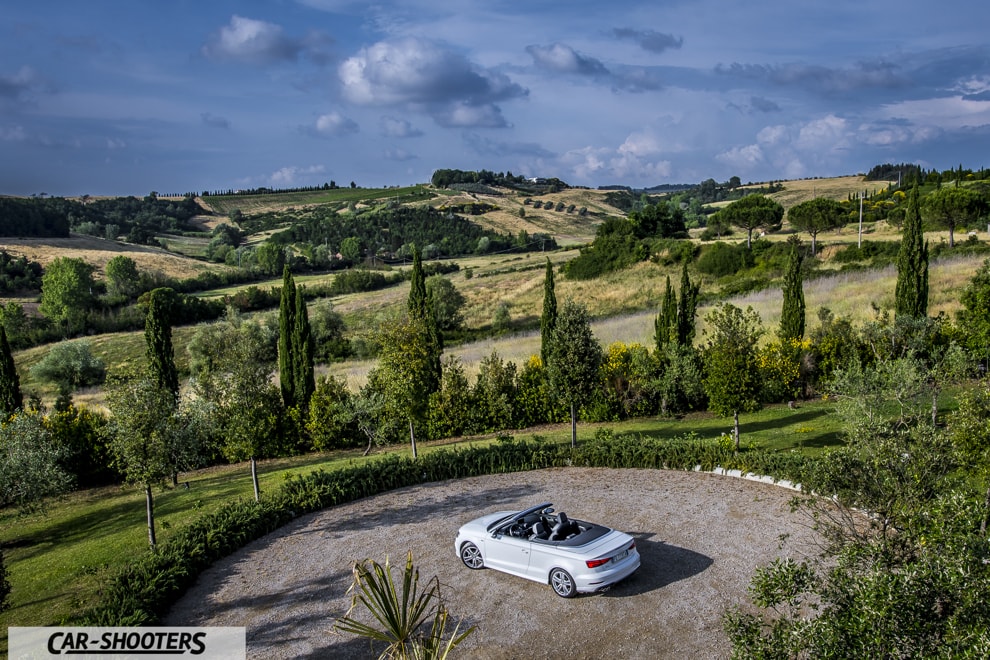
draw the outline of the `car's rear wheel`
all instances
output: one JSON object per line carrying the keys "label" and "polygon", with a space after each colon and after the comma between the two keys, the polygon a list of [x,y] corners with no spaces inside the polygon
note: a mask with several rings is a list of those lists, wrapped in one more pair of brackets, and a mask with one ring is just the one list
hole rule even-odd
{"label": "car's rear wheel", "polygon": [[481,553],[478,547],[474,544],[470,542],[466,542],[461,546],[460,553],[460,557],[465,565],[472,570],[480,569],[484,567],[484,561]]}
{"label": "car's rear wheel", "polygon": [[578,593],[573,579],[569,573],[563,569],[555,568],[550,572],[549,581],[551,586],[557,595],[566,598],[572,598]]}

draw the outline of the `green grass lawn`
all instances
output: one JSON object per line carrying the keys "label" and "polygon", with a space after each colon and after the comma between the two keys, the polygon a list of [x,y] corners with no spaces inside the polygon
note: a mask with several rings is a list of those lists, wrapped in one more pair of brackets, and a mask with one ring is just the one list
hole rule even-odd
{"label": "green grass lawn", "polygon": [[[116,570],[148,551],[143,491],[130,485],[78,492],[55,504],[48,513],[20,516],[9,510],[0,514],[0,538],[12,582],[11,609],[0,616],[0,647],[5,646],[7,626],[53,625],[97,602],[100,585]],[[248,464],[212,468],[179,477],[190,486],[155,490],[158,543],[166,543],[174,531],[208,511],[234,499],[253,497]],[[811,453],[840,442],[838,422],[826,402],[808,402],[795,409],[777,405],[740,418],[744,444],[780,451],[794,450]],[[609,427],[618,435],[670,438],[693,432],[704,438],[715,438],[731,429],[731,420],[700,413],[677,420],[640,419],[616,424],[579,424],[579,441],[591,439],[599,428]],[[326,454],[314,454],[260,463],[261,492],[275,491],[289,474],[307,473],[318,468],[332,469],[365,460],[357,449]],[[517,432],[515,437],[526,440],[537,434],[550,442],[569,443],[570,425],[564,424]],[[423,444],[422,451],[458,444],[480,444],[492,442],[492,436]],[[387,450],[408,453],[408,446],[397,446]]]}

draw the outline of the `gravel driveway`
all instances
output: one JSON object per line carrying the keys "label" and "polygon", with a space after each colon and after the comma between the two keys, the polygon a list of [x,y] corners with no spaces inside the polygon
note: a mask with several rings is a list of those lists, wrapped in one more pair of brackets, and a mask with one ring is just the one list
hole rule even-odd
{"label": "gravel driveway", "polygon": [[[164,625],[246,626],[249,658],[376,658],[365,640],[333,634],[333,621],[347,610],[352,561],[368,558],[402,565],[409,550],[423,580],[437,574],[452,615],[478,627],[459,648],[458,658],[724,658],[731,651],[721,627],[721,616],[728,607],[748,602],[746,590],[754,569],[779,556],[799,557],[814,553],[816,537],[804,515],[790,512],[791,490],[736,478],[691,472],[565,468],[470,478],[411,487],[310,514],[253,543],[211,567],[173,608]],[[462,565],[451,546],[458,526],[485,513],[523,508],[547,500],[571,516],[611,526],[635,536],[643,565],[635,575],[604,593],[561,600],[548,586],[493,571],[470,571]]]}

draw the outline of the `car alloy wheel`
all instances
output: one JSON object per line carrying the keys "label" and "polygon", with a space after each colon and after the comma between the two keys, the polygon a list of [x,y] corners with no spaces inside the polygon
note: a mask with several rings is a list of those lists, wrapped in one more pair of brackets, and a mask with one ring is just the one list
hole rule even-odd
{"label": "car alloy wheel", "polygon": [[483,558],[478,547],[472,543],[468,542],[461,547],[460,556],[464,564],[469,568],[475,570],[483,568],[484,564]]}
{"label": "car alloy wheel", "polygon": [[557,595],[566,598],[570,598],[575,596],[577,592],[573,578],[565,571],[559,568],[551,570],[550,577],[550,584]]}

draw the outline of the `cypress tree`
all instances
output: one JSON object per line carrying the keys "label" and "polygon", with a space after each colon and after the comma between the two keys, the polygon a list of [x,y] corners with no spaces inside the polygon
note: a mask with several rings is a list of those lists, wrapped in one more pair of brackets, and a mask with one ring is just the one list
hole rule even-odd
{"label": "cypress tree", "polygon": [[411,285],[408,303],[409,318],[421,321],[425,326],[429,368],[429,373],[424,382],[424,398],[439,390],[442,376],[441,358],[443,350],[443,336],[437,324],[436,318],[429,306],[420,251],[414,247],[413,254],[413,267],[411,275]]}
{"label": "cypress tree", "polygon": [[0,323],[0,414],[9,415],[23,406],[23,399],[18,376],[4,326]]}
{"label": "cypress tree", "polygon": [[928,299],[928,244],[924,241],[918,188],[915,184],[909,194],[903,229],[902,240],[897,259],[898,276],[895,291],[895,314],[917,318],[925,317],[927,313]]}
{"label": "cypress tree", "polygon": [[280,387],[283,403],[287,407],[294,406],[297,400],[296,386],[299,381],[296,372],[297,361],[294,357],[293,344],[293,337],[296,326],[295,320],[296,310],[296,290],[293,278],[287,264],[283,270],[283,281],[280,300],[278,356]]}
{"label": "cypress tree", "polygon": [[696,316],[697,302],[700,290],[700,285],[692,284],[688,275],[687,259],[683,264],[680,286],[680,290],[676,312],[676,340],[678,346],[691,346],[695,337],[696,325]]}
{"label": "cypress tree", "polygon": [[543,311],[541,317],[541,360],[544,366],[546,366],[549,352],[549,345],[557,317],[557,303],[555,293],[555,285],[553,268],[549,258],[547,258],[544,288]]}
{"label": "cypress tree", "polygon": [[158,387],[170,392],[174,397],[178,397],[179,383],[177,370],[174,359],[174,348],[172,342],[171,319],[173,307],[175,303],[175,292],[169,288],[157,288],[149,293],[145,327],[146,353],[151,381]]}
{"label": "cypress tree", "polygon": [[783,289],[783,299],[779,335],[782,340],[801,340],[804,335],[806,310],[801,269],[803,257],[798,248],[798,242],[794,240],[785,270]]}
{"label": "cypress tree", "polygon": [[411,276],[411,285],[408,303],[408,311],[411,316],[425,319],[429,314],[424,272],[422,266],[420,249],[414,247],[413,252],[413,264]]}
{"label": "cypress tree", "polygon": [[309,401],[315,389],[314,358],[314,344],[305,301],[301,292],[297,290],[295,297],[296,307],[294,317],[294,330],[292,335],[293,351],[293,358],[295,363],[294,374],[297,380],[295,387],[296,405],[302,410],[308,408]]}
{"label": "cypress tree", "polygon": [[670,344],[676,342],[677,336],[677,302],[669,276],[667,276],[665,290],[658,315],[655,320],[655,339],[656,347],[659,352],[664,352]]}

